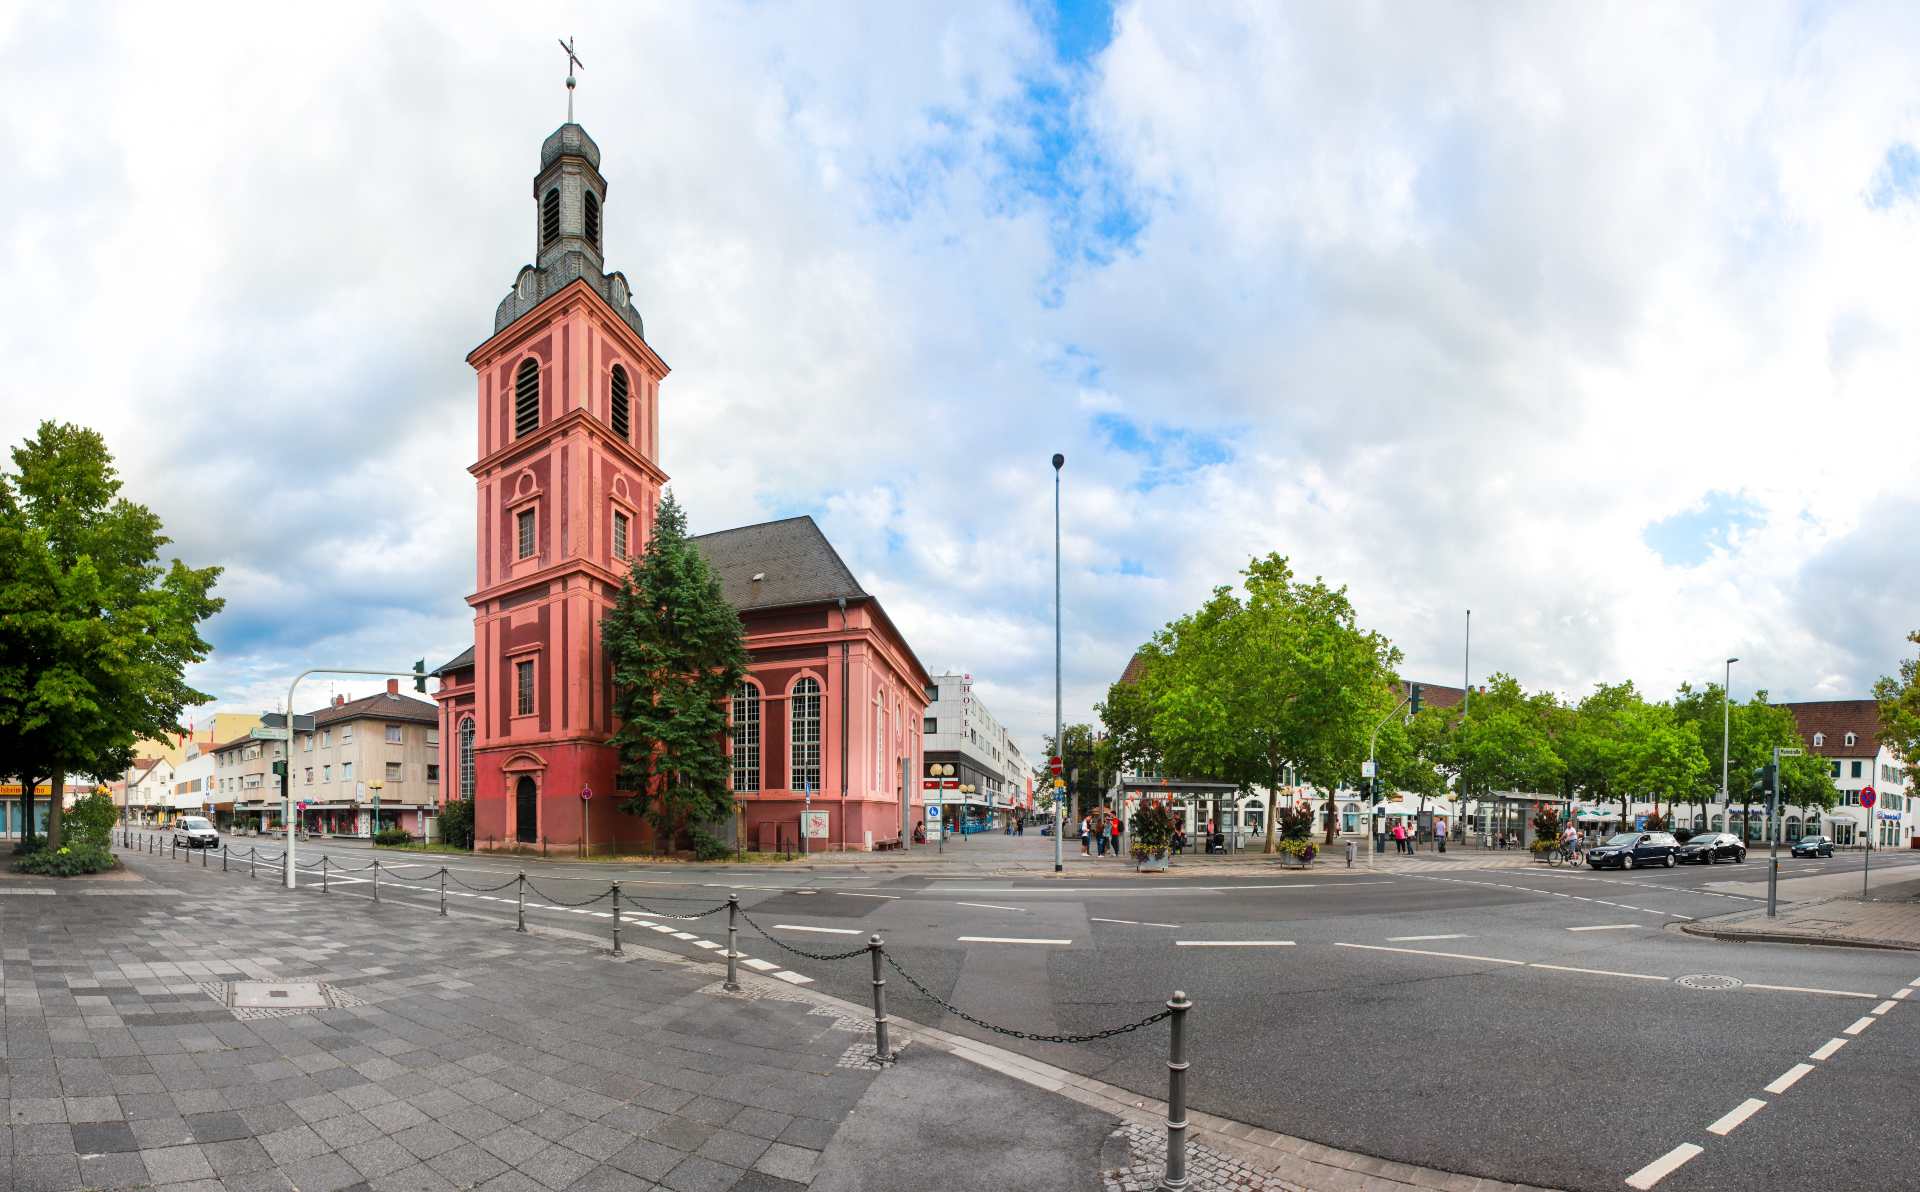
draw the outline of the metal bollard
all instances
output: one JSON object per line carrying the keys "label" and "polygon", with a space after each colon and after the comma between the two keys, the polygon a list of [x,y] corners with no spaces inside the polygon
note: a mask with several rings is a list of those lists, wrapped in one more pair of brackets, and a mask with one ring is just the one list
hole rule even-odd
{"label": "metal bollard", "polygon": [[889,1035],[889,1019],[886,1013],[883,970],[884,944],[880,935],[876,933],[870,936],[868,947],[872,963],[872,981],[874,1004],[875,1050],[875,1061],[881,1063],[890,1063],[894,1058],[890,1048]]}
{"label": "metal bollard", "polygon": [[201,850],[203,869],[207,868],[209,864],[208,856],[209,852],[208,848],[203,846]]}
{"label": "metal bollard", "polygon": [[444,865],[440,868],[439,877],[439,916],[447,917],[446,902],[446,890],[447,870]]}
{"label": "metal bollard", "polygon": [[377,905],[380,901],[379,884],[380,864],[376,856],[372,863],[372,901]]}
{"label": "metal bollard", "polygon": [[727,953],[727,973],[723,988],[728,991],[739,991],[741,987],[738,980],[737,920],[739,905],[737,894],[730,894],[728,898]]}
{"label": "metal bollard", "polygon": [[1185,1015],[1192,1005],[1185,992],[1176,990],[1166,1005],[1172,1013],[1170,1024],[1168,1108],[1167,1113],[1167,1148],[1165,1177],[1160,1185],[1160,1192],[1182,1192],[1189,1187],[1186,1160],[1187,1123],[1186,1100],[1186,1076],[1189,1065],[1186,1059],[1186,1032]]}
{"label": "metal bollard", "polygon": [[230,845],[223,843],[222,847],[223,873],[229,872]]}
{"label": "metal bollard", "polygon": [[253,880],[256,876],[257,864],[257,847],[250,846],[249,853],[249,878]]}
{"label": "metal bollard", "polygon": [[322,877],[322,884],[323,896],[329,892],[329,873],[330,869],[328,856],[323,854],[321,863]]}
{"label": "metal bollard", "polygon": [[524,909],[525,905],[525,890],[526,880],[523,870],[518,875],[518,880],[516,900],[517,904],[517,932],[526,933]]}
{"label": "metal bollard", "polygon": [[612,955],[623,955],[620,937],[621,919],[621,909],[620,900],[621,890],[619,881],[611,882],[612,895]]}

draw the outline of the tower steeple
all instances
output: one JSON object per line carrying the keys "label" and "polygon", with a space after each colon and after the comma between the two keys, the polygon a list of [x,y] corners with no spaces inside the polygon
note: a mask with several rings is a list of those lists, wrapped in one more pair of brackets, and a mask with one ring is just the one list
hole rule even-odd
{"label": "tower steeple", "polygon": [[575,278],[585,279],[634,331],[644,336],[643,320],[632,304],[630,287],[622,272],[606,273],[602,242],[608,183],[600,172],[601,150],[581,125],[570,120],[550,133],[542,143],[539,168],[533,180],[535,263],[521,269],[512,290],[496,309],[495,332],[501,331]]}

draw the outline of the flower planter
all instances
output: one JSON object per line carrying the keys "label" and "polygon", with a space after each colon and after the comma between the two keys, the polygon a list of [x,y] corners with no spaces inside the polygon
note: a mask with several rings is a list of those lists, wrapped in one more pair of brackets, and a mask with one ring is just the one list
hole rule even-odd
{"label": "flower planter", "polygon": [[1170,861],[1170,854],[1166,849],[1153,850],[1137,859],[1137,868],[1139,872],[1165,872],[1169,869]]}

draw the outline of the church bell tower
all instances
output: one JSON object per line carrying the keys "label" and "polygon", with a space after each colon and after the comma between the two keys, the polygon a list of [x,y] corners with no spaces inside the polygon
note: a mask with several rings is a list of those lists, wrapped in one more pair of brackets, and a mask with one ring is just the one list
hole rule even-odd
{"label": "church bell tower", "polygon": [[477,378],[476,561],[474,608],[474,786],[478,840],[610,847],[633,820],[616,812],[611,681],[600,629],[630,564],[646,542],[665,475],[659,466],[658,394],[669,368],[648,344],[624,274],[605,271],[602,240],[608,193],[599,147],[571,115],[571,76],[568,120],[544,140],[532,188],[534,255],[499,304],[490,336],[467,356]]}

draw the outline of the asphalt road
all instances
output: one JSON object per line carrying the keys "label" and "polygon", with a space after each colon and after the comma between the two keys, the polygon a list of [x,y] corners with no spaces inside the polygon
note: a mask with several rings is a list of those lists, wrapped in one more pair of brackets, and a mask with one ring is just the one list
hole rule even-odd
{"label": "asphalt road", "polygon": [[[437,868],[474,887],[530,876],[529,921],[604,934],[606,902],[568,910],[619,877],[625,896],[663,912],[702,910],[737,892],[751,921],[792,946],[823,954],[851,950],[879,931],[892,957],[934,994],[993,1024],[1034,1034],[1090,1033],[1146,1017],[1178,987],[1193,997],[1193,1106],[1334,1146],[1450,1171],[1568,1189],[1712,1189],[1913,1187],[1906,1097],[1920,1049],[1920,1012],[1899,991],[1919,997],[1920,954],[1714,941],[1680,933],[1680,924],[1759,905],[1767,870],[1758,853],[1746,865],[1622,871],[1476,868],[1473,854],[1371,872],[1333,868],[1232,877],[1193,872],[1138,878],[1119,864],[1075,867],[1076,877],[982,877],[940,869],[888,876],[849,866],[802,874],[754,867],[684,873],[583,863],[381,854],[427,880],[383,883],[383,912],[434,910]],[[999,1043],[1145,1094],[1164,1095],[1164,1028],[1071,1045],[1005,1039],[951,1016],[890,973],[889,996],[900,1015]],[[742,923],[741,950],[757,967],[861,1003],[871,998],[865,957],[824,963],[785,952]],[[1783,901],[1840,893],[1859,872],[1859,855],[1781,863]],[[627,924],[627,940],[718,955],[725,915],[685,923]],[[367,849],[331,842],[301,848],[301,865],[365,866]],[[458,910],[513,918],[512,886],[484,898],[452,884]],[[1920,877],[1920,857],[1877,855],[1875,876]],[[368,897],[367,874],[330,877],[332,896]],[[234,841],[276,855],[277,842]]]}

